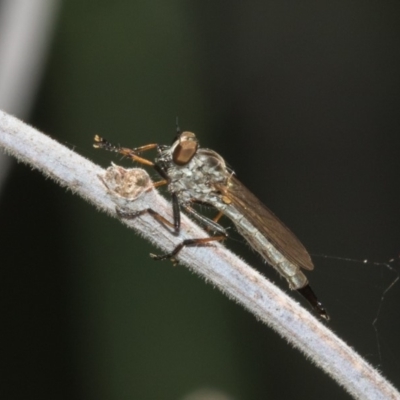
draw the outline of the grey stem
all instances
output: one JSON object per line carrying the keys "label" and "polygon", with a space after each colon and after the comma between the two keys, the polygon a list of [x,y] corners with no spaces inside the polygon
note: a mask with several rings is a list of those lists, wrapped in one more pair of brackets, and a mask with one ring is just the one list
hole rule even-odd
{"label": "grey stem", "polygon": [[[376,370],[311,314],[265,278],[217,242],[210,247],[184,248],[180,254],[179,261],[217,287],[230,298],[240,304],[277,332],[341,385],[356,399],[399,399],[400,395],[392,385]],[[134,213],[149,207],[171,220],[171,205],[153,189],[147,173],[140,169],[132,169],[128,170],[115,166],[106,171],[84,158],[10,115],[0,111],[0,145],[21,161],[41,171],[61,185],[68,188],[108,214],[117,217],[116,206]],[[207,234],[183,215],[182,222],[182,231],[179,237],[172,235],[148,214],[132,219],[124,222],[154,244],[164,250],[170,250],[185,238],[201,237]]]}

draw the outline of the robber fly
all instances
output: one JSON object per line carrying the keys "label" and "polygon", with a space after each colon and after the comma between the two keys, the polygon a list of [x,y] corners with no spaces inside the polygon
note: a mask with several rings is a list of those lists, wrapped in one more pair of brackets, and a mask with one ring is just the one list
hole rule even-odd
{"label": "robber fly", "polygon": [[[151,255],[156,260],[174,259],[183,248],[189,246],[200,246],[213,241],[221,241],[227,238],[227,232],[217,221],[224,215],[231,219],[240,234],[246,239],[250,246],[260,254],[264,260],[279,272],[288,282],[290,289],[296,290],[303,295],[321,318],[329,319],[327,312],[312,290],[306,277],[300,269],[312,270],[314,266],[308,252],[292,232],[237,179],[233,172],[227,167],[223,158],[213,150],[201,148],[195,134],[191,132],[182,132],[177,127],[177,135],[171,146],[151,144],[132,149],[116,146],[96,135],[94,147],[116,152],[128,157],[137,162],[154,168],[161,177],[161,181],[154,183],[155,187],[166,185],[172,197],[173,224],[152,209],[143,210],[140,214],[148,213],[161,222],[174,228],[176,235],[180,230],[180,209],[182,208],[216,235],[205,238],[184,239],[172,252],[161,255]],[[192,206],[196,204],[210,205],[220,212],[213,220],[198,213]],[[154,162],[141,157],[141,153],[154,149],[158,152]],[[120,209],[119,214],[122,218],[133,218],[139,214],[129,215]]]}

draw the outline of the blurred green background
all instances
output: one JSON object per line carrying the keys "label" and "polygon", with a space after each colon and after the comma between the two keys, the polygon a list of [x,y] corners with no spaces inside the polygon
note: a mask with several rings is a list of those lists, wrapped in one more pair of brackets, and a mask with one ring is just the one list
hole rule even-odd
{"label": "blurred green background", "polygon": [[[400,387],[400,285],[394,287],[381,303],[381,296],[395,275],[382,266],[317,257],[323,255],[385,261],[399,254],[400,88],[400,4],[396,2],[298,2],[262,1],[240,2],[202,1],[87,1],[65,0],[58,18],[44,79],[29,123],[105,168],[113,161],[130,167],[127,161],[91,147],[94,133],[131,148],[151,142],[169,144],[175,135],[175,116],[179,116],[181,128],[198,133],[202,145],[217,150],[243,180],[297,235],[313,255],[316,270],[308,275],[313,287],[331,314],[331,328]],[[2,326],[1,333],[2,399],[189,399],[188,394],[207,387],[226,393],[226,399],[347,399],[348,395],[279,336],[186,269],[148,259],[153,247],[123,226],[20,163],[14,166],[0,203],[2,258],[0,282]],[[227,244],[287,291],[287,285],[235,236]],[[380,303],[382,307],[377,327],[380,351],[372,324]]]}

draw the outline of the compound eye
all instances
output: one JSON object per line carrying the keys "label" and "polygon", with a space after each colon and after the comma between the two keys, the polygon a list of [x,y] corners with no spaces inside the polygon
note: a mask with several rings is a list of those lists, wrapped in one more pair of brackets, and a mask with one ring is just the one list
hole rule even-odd
{"label": "compound eye", "polygon": [[185,165],[189,163],[196,153],[198,148],[198,143],[193,133],[187,132],[183,132],[178,143],[173,152],[172,159],[175,164],[181,166]]}
{"label": "compound eye", "polygon": [[195,142],[183,142],[176,147],[173,153],[173,162],[178,165],[182,166],[185,165],[191,161],[197,150],[197,143]]}

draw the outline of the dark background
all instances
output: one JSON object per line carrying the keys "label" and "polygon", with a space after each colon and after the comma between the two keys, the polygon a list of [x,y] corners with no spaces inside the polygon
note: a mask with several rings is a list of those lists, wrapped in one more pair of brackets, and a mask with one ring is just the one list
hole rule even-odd
{"label": "dark background", "polygon": [[[216,1],[123,2],[68,0],[62,7],[40,93],[29,123],[104,167],[121,160],[112,154],[92,149],[92,137],[97,133],[113,142],[133,147],[152,142],[170,144],[175,132],[175,116],[179,116],[182,129],[197,132],[203,146],[217,150],[229,163],[242,181],[294,231],[311,253],[317,269],[308,275],[313,287],[331,315],[330,327],[394,383],[400,387],[400,284],[392,288],[381,303],[381,295],[395,277],[385,266],[342,260],[347,257],[358,260],[386,261],[399,255],[400,87],[400,3],[394,1],[283,2],[279,1],[224,2]],[[0,279],[2,399],[184,399],[187,394],[202,388],[215,388],[233,399],[349,399],[341,388],[267,327],[182,266],[173,269],[169,263],[153,263],[147,255],[154,248],[126,228],[24,165],[15,165],[0,204],[2,262]],[[287,291],[287,285],[236,237],[226,244]],[[372,323],[381,304],[377,337]],[[397,272],[400,266],[397,260],[391,264]]]}

